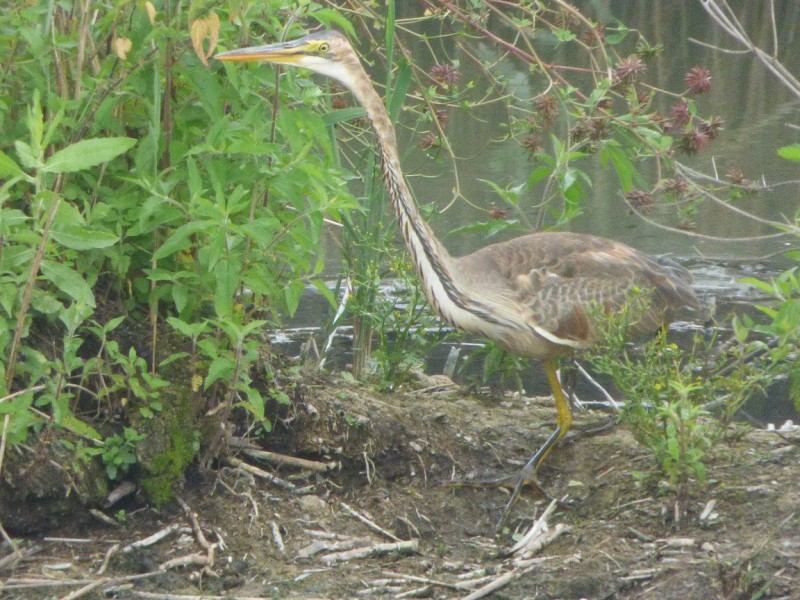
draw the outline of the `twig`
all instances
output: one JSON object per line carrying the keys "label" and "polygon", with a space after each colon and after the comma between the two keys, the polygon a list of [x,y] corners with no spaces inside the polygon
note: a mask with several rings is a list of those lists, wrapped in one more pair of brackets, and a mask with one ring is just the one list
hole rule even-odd
{"label": "twig", "polygon": [[402,554],[418,552],[419,540],[409,540],[395,543],[387,543],[358,548],[352,550],[327,554],[319,559],[329,565],[337,562],[341,562],[361,558],[365,558],[397,552]]}
{"label": "twig", "polygon": [[515,571],[510,571],[496,578],[486,585],[478,589],[466,596],[463,600],[477,600],[486,596],[503,587],[519,575],[519,573]]}
{"label": "twig", "polygon": [[37,545],[36,545],[18,553],[12,553],[0,559],[0,570],[1,570],[9,566],[13,566],[21,560],[24,560],[42,551],[42,547]]}
{"label": "twig", "polygon": [[331,322],[334,325],[327,338],[322,353],[322,357],[319,363],[318,370],[322,371],[326,363],[328,354],[332,346],[336,333],[340,326],[338,323],[345,311],[349,300],[353,292],[353,285],[350,277],[347,276],[345,283],[337,310]]}
{"label": "twig", "polygon": [[535,539],[548,530],[547,520],[556,508],[558,501],[554,499],[545,510],[542,514],[535,522],[528,532],[510,549],[502,554],[502,556],[510,556],[515,554],[522,550],[526,550],[529,544],[535,543]]}
{"label": "twig", "polygon": [[129,553],[136,549],[149,546],[155,544],[174,532],[182,529],[178,524],[173,524],[143,539],[134,542],[126,546],[122,549],[122,553]]}
{"label": "twig", "polygon": [[297,558],[308,558],[323,551],[336,552],[348,550],[359,547],[363,547],[372,542],[372,539],[368,537],[357,537],[343,540],[331,541],[325,541],[319,540],[301,549],[297,554]]}
{"label": "twig", "polygon": [[203,549],[208,550],[211,545],[206,538],[198,521],[196,513],[194,513],[188,504],[179,496],[175,498],[184,511],[189,519],[196,539],[199,544]]}
{"label": "twig", "polygon": [[270,526],[273,539],[281,555],[286,555],[286,548],[283,541],[282,535],[280,531],[279,527],[275,521],[271,521]]}
{"label": "twig", "polygon": [[159,565],[159,570],[167,570],[178,567],[183,567],[191,565],[208,566],[209,561],[206,555],[197,553],[188,555],[168,560]]}
{"label": "twig", "polygon": [[[228,595],[223,596],[203,594],[199,595],[187,595],[167,593],[158,593],[139,591],[134,591],[128,592],[133,596],[150,600],[230,600],[232,597]],[[236,600],[270,600],[267,597],[235,596]],[[305,598],[302,600],[321,600],[323,599]]]}
{"label": "twig", "polygon": [[96,573],[99,576],[104,574],[107,568],[111,558],[120,548],[120,544],[113,544],[106,552],[103,562],[100,567]]}
{"label": "twig", "polygon": [[295,485],[261,469],[245,462],[237,458],[229,457],[224,460],[228,465],[246,472],[265,480],[279,488],[293,492],[298,488]]}
{"label": "twig", "polygon": [[243,449],[243,453],[253,458],[263,460],[274,464],[291,466],[316,472],[324,473],[335,469],[339,465],[334,461],[327,463],[305,459],[257,449],[247,447]]}
{"label": "twig", "polygon": [[341,501],[340,505],[344,510],[365,524],[371,529],[379,533],[384,536],[397,542],[402,540],[390,532],[382,528],[372,521],[350,507],[345,503]]}
{"label": "twig", "polygon": [[75,600],[80,597],[84,596],[90,592],[101,586],[106,582],[105,579],[98,579],[88,583],[82,587],[62,597],[60,600]]}

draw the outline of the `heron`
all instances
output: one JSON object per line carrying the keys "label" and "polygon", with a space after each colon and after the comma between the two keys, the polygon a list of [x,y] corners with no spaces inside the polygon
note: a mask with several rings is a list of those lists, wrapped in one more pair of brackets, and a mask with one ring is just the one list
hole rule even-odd
{"label": "heron", "polygon": [[524,483],[534,479],[541,463],[571,427],[572,416],[557,374],[558,360],[599,341],[604,318],[620,312],[633,292],[646,292],[648,304],[638,313],[631,329],[634,334],[655,331],[667,324],[673,311],[684,306],[698,306],[690,272],[673,262],[651,257],[625,244],[592,235],[553,231],[537,232],[486,246],[466,256],[452,256],[423,219],[401,168],[394,126],[380,97],[346,36],[333,30],[315,32],[292,41],[242,48],[216,54],[216,60],[235,62],[261,62],[303,68],[336,80],[349,90],[363,109],[373,129],[387,195],[427,301],[444,322],[462,331],[485,337],[511,353],[541,361],[556,405],[556,427],[547,439],[523,468],[497,528],[504,522]]}

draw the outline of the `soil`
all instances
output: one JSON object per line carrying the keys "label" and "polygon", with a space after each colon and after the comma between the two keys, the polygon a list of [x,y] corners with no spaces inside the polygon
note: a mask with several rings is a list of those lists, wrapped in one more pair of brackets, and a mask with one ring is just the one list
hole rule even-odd
{"label": "soil", "polygon": [[[272,451],[336,465],[323,473],[257,461],[231,445],[229,453],[281,479],[271,482],[225,463],[196,473],[187,482],[180,496],[196,517],[202,535],[191,529],[191,519],[178,503],[157,509],[142,505],[134,494],[104,512],[125,519],[114,527],[80,509],[47,531],[21,537],[17,560],[5,545],[0,560],[0,589],[4,598],[310,598],[407,597],[451,598],[480,597],[482,586],[495,585],[491,598],[686,599],[800,598],[800,433],[732,432],[729,440],[717,444],[707,462],[709,479],[704,486],[690,482],[678,492],[659,483],[653,460],[621,425],[593,436],[571,434],[549,457],[538,473],[541,488],[560,501],[547,518],[542,547],[510,556],[507,552],[551,503],[540,491],[528,488],[514,507],[506,530],[495,536],[495,527],[509,494],[500,487],[453,485],[452,481],[514,473],[551,432],[555,411],[550,399],[508,397],[501,401],[476,397],[441,380],[426,380],[420,390],[381,395],[351,382],[330,378],[307,384],[292,411],[266,440]],[[337,546],[373,547],[374,555],[338,561]],[[608,418],[607,414],[577,411],[574,432]],[[163,540],[136,548],[125,547],[173,525]],[[214,544],[212,564],[202,542]],[[288,481],[295,491],[275,486]]]}

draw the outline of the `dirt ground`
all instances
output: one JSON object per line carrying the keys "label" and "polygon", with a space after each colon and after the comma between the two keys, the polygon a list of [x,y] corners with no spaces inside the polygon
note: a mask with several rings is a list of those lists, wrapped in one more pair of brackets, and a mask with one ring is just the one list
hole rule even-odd
{"label": "dirt ground", "polygon": [[[269,438],[271,451],[315,461],[312,470],[258,459],[232,447],[230,453],[256,469],[244,470],[235,461],[195,474],[180,495],[198,527],[178,503],[157,510],[138,504],[134,494],[104,512],[112,516],[125,506],[125,521],[114,526],[80,510],[51,530],[21,540],[17,556],[4,545],[0,557],[0,589],[2,598],[159,598],[165,600],[197,598],[406,598],[717,599],[800,598],[800,434],[751,431],[718,445],[708,463],[709,481],[704,487],[689,485],[679,502],[652,477],[638,486],[633,471],[656,473],[645,450],[620,426],[599,435],[572,437],[556,449],[538,474],[542,488],[561,501],[539,525],[542,535],[528,549],[509,555],[509,550],[551,503],[540,493],[529,488],[513,510],[508,530],[495,537],[494,528],[509,495],[503,488],[448,485],[450,480],[514,473],[551,430],[555,413],[551,400],[508,398],[503,402],[470,396],[463,390],[432,379],[421,390],[381,395],[332,377],[307,384],[300,402]],[[577,428],[609,418],[606,414],[576,413]],[[159,531],[165,536],[158,541],[146,539]]]}

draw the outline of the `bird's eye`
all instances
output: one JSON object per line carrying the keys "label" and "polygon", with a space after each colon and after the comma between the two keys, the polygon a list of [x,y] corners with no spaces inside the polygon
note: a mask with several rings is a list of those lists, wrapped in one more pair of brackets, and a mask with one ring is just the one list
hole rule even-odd
{"label": "bird's eye", "polygon": [[329,49],[329,44],[327,43],[322,43],[321,45],[320,43],[319,50],[321,52],[327,52]]}

